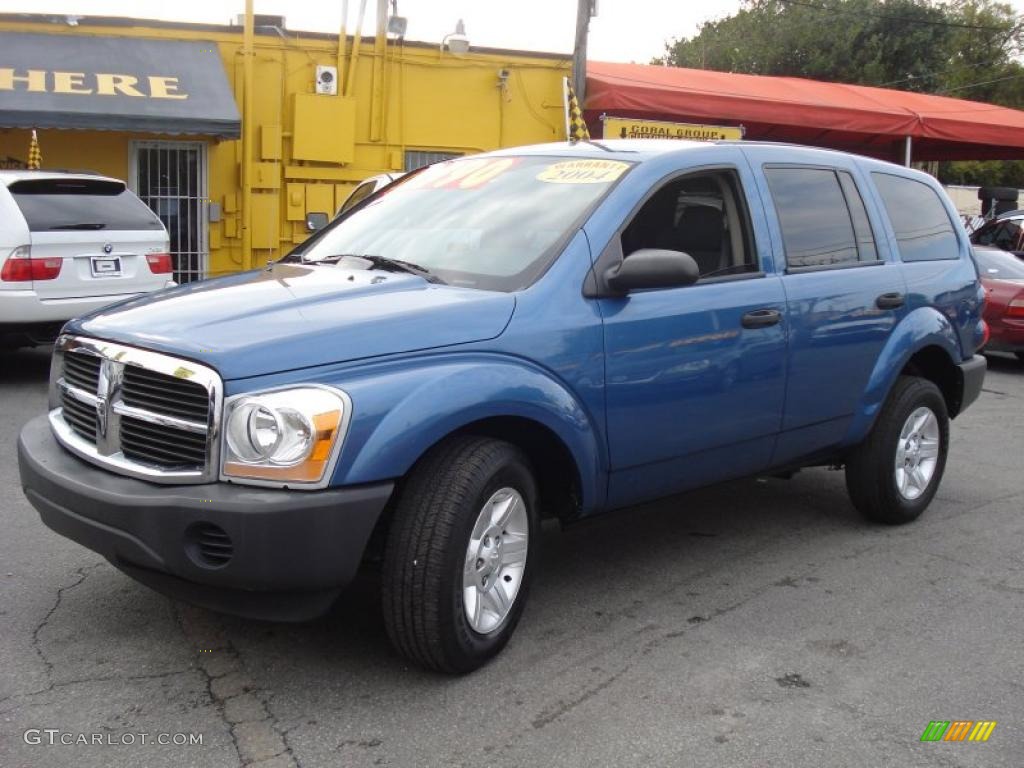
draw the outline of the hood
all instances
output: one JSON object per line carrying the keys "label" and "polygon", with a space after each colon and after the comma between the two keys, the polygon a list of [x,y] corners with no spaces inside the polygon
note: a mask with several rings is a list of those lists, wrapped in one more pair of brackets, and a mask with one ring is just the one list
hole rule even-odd
{"label": "hood", "polygon": [[265,269],[192,284],[124,301],[70,322],[67,331],[194,359],[216,368],[225,380],[491,339],[503,333],[515,308],[515,298],[510,294],[432,284],[417,276],[376,270],[351,270],[333,266],[277,264]]}

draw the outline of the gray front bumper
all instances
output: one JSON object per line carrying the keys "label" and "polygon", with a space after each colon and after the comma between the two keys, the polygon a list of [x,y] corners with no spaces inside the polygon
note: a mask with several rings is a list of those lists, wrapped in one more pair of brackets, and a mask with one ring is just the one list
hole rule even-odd
{"label": "gray front bumper", "polygon": [[[392,482],[311,492],[256,488],[222,483],[167,487],[110,473],[85,462],[63,449],[53,436],[45,415],[29,422],[22,430],[18,445],[19,469],[25,494],[49,528],[105,556],[111,563],[155,589],[181,599],[239,615],[297,621],[322,613],[355,575],[371,533],[392,492]],[[233,551],[229,562],[214,567],[196,557],[189,533],[202,523],[217,526],[230,537]]]}

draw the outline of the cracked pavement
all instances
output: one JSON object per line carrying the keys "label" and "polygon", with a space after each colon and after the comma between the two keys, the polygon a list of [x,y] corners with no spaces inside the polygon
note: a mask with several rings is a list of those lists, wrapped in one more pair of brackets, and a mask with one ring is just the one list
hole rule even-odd
{"label": "cracked pavement", "polygon": [[[441,677],[407,666],[388,646],[371,585],[357,584],[327,618],[298,626],[235,619],[167,600],[119,573],[97,555],[47,530],[19,491],[14,443],[19,426],[46,407],[47,350],[0,354],[0,525],[0,766],[306,766],[815,766],[1020,766],[1024,748],[1024,517],[1024,366],[1008,358],[993,360],[982,399],[954,424],[951,460],[935,503],[917,524],[890,529],[862,523],[847,500],[841,473],[810,469],[789,480],[751,480],[723,485],[543,534],[541,565],[523,622],[505,653],[479,673],[462,678]],[[28,746],[21,737],[26,728],[54,728],[73,733],[202,733],[203,746]],[[919,742],[929,720],[998,720],[986,744]]]}

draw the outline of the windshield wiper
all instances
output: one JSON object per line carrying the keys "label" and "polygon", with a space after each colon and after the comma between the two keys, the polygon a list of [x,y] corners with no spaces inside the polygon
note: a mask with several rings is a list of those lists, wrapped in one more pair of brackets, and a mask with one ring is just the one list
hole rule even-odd
{"label": "windshield wiper", "polygon": [[336,263],[343,259],[349,258],[362,260],[370,263],[371,267],[388,271],[401,272],[417,275],[432,283],[441,284],[446,284],[445,281],[425,267],[406,261],[378,255],[364,254],[339,254],[318,259],[309,263]]}
{"label": "windshield wiper", "polygon": [[75,223],[51,226],[49,229],[54,230],[96,230],[105,229],[107,225],[105,223],[93,222],[84,222],[80,223]]}

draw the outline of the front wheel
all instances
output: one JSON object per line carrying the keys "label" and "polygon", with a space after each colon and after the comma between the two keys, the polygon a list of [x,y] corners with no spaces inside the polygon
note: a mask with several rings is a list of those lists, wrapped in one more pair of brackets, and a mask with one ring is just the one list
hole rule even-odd
{"label": "front wheel", "polygon": [[936,385],[926,379],[902,375],[897,381],[867,438],[853,452],[846,462],[846,484],[851,499],[858,510],[868,519],[888,524],[902,524],[916,519],[927,507],[936,492],[945,468],[949,441],[949,421],[945,400]]}
{"label": "front wheel", "polygon": [[473,671],[504,648],[515,629],[523,609],[533,565],[537,522],[536,483],[527,459],[518,448],[506,442],[484,437],[460,436],[441,444],[421,460],[401,485],[387,539],[383,569],[382,597],[385,625],[392,643],[402,655],[426,668],[455,673]]}

